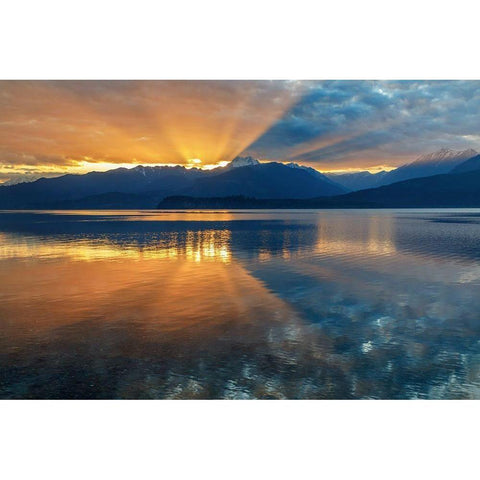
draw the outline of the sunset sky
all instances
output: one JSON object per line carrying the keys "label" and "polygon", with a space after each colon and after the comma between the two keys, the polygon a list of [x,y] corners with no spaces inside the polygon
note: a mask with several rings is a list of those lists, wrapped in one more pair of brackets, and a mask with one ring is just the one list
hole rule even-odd
{"label": "sunset sky", "polygon": [[444,147],[456,149],[480,148],[480,82],[474,81],[0,81],[0,183],[29,175],[56,175],[68,172],[77,173],[134,165],[173,164],[211,168],[232,160],[236,155],[251,155],[262,160],[292,161],[311,166],[322,171],[393,168],[418,156]]}

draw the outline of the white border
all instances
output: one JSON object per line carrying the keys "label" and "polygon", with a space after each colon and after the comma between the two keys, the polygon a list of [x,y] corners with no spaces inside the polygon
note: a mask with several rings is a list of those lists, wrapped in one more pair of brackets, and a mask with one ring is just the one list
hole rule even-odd
{"label": "white border", "polygon": [[56,401],[30,402],[0,402],[2,422],[0,474],[6,479],[86,479],[147,478],[256,479],[357,478],[364,479],[471,478],[478,470],[478,450],[477,433],[480,426],[480,402],[464,401],[439,402],[435,401],[358,401],[348,402],[336,401],[106,401],[98,402]]}
{"label": "white border", "polygon": [[405,0],[398,2],[383,0],[337,0],[333,2],[305,0],[243,0],[239,2],[220,0],[178,0],[174,2],[146,0],[132,2],[107,0],[85,0],[75,3],[62,0],[18,0],[3,3],[0,9],[0,39],[1,51],[0,78],[21,79],[414,79],[478,79],[480,75],[478,59],[478,4],[472,0],[459,0],[453,2],[426,0]]}

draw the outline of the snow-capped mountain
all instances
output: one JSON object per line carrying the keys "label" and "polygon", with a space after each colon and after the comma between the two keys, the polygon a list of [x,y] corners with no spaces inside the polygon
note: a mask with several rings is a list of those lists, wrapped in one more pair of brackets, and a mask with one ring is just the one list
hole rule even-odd
{"label": "snow-capped mountain", "polygon": [[202,197],[241,195],[257,198],[304,198],[342,194],[346,192],[344,188],[328,179],[314,169],[297,167],[293,168],[277,162],[261,162],[251,157],[238,157],[225,167],[212,170],[190,169],[180,166],[135,167],[130,169],[120,168],[103,172],[92,172],[82,175],[67,174],[60,177],[47,179],[43,178],[30,183],[24,183],[10,186],[0,187],[0,208],[141,208],[152,208],[164,197],[174,195],[188,195]]}
{"label": "snow-capped mountain", "polygon": [[370,174],[367,172],[362,172],[343,174],[327,174],[329,178],[349,189],[354,190],[359,190],[387,185],[401,181],[406,180],[431,176],[440,174],[449,173],[453,169],[467,160],[479,154],[473,149],[458,151],[444,148],[434,152],[423,155],[412,162],[405,164],[394,170],[388,172],[382,171],[376,174]]}
{"label": "snow-capped mountain", "polygon": [[232,160],[227,166],[229,168],[236,168],[254,165],[259,165],[260,163],[258,160],[250,156],[246,156],[248,157],[237,157]]}
{"label": "snow-capped mountain", "polygon": [[385,185],[408,179],[425,177],[449,172],[458,165],[466,160],[479,154],[474,150],[470,149],[459,151],[444,148],[435,152],[420,156],[414,161],[388,173],[382,180],[382,184]]}
{"label": "snow-capped mountain", "polygon": [[285,165],[291,168],[299,169],[307,171],[312,174],[315,175],[324,177],[326,176],[322,174],[318,171],[310,167],[305,166],[297,164],[297,163],[290,162]]}
{"label": "snow-capped mountain", "polygon": [[415,164],[419,165],[422,164],[427,164],[440,166],[450,162],[456,162],[460,163],[461,161],[469,159],[478,154],[474,149],[468,149],[461,151],[457,151],[447,148],[443,148],[438,151],[423,155],[418,158],[413,162],[406,166],[411,166]]}

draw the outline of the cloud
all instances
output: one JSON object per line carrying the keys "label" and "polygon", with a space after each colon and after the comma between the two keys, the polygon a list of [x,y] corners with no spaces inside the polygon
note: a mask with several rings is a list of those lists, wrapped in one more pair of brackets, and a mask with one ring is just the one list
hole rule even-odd
{"label": "cloud", "polygon": [[30,159],[33,164],[40,157],[56,157],[59,165],[74,161],[122,163],[188,163],[189,158],[200,158],[208,162],[230,160],[261,135],[295,102],[302,86],[294,82],[168,81],[4,81],[0,83],[0,143],[4,151],[0,161],[15,164]]}
{"label": "cloud", "polygon": [[412,156],[445,146],[459,148],[479,148],[478,138],[480,119],[480,81],[405,81],[401,82],[375,81],[343,81],[339,82],[315,82],[309,86],[309,92],[258,140],[247,149],[253,155],[277,156],[292,160],[304,161],[320,167],[351,166],[356,160],[366,165],[390,159],[393,164],[402,163],[407,156]]}
{"label": "cloud", "polygon": [[164,163],[188,164],[190,159],[197,158],[210,164],[231,159],[238,154],[248,154],[265,159],[303,162],[321,169],[377,165],[397,165],[418,155],[441,147],[462,148],[480,148],[480,81],[147,81],[0,81],[0,165],[18,167],[29,165],[48,171],[52,168],[62,171],[81,165],[149,164]]}

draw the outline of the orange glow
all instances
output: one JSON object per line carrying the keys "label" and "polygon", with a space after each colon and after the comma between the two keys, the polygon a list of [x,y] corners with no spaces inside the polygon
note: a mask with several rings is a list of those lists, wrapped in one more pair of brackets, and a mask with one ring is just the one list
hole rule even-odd
{"label": "orange glow", "polygon": [[[70,173],[82,174],[92,171],[105,171],[120,167],[178,165],[209,170],[224,166],[238,155],[247,154],[258,156],[248,148],[308,94],[308,82],[256,81],[0,81],[0,183],[21,177],[55,176]],[[293,161],[326,173],[344,173],[368,170],[372,173],[393,168],[413,160],[409,153],[389,152],[388,148],[345,152],[341,158],[328,158],[328,152],[360,135],[379,129],[394,128],[403,121],[401,116],[365,123],[347,121],[341,131],[322,134],[309,141],[287,143],[277,150],[265,149],[264,155],[271,161],[288,162]]]}
{"label": "orange glow", "polygon": [[373,174],[377,173],[381,171],[391,171],[396,169],[398,167],[394,167],[387,165],[374,165],[376,166],[363,167],[365,168],[359,167],[355,168],[355,167],[350,168],[336,169],[321,169],[322,173],[332,173],[339,174],[354,173],[358,172],[367,171]]}
{"label": "orange glow", "polygon": [[[134,245],[126,246],[116,246],[109,243],[94,243],[86,241],[77,241],[75,249],[61,241],[52,241],[47,244],[32,238],[20,237],[0,233],[0,258],[26,258],[36,257],[52,259],[61,258],[69,258],[75,261],[90,261],[124,259],[139,260],[162,259],[181,259],[197,263],[203,261],[212,262],[231,263],[231,234],[229,230],[207,230],[197,232],[189,232],[184,245],[175,237],[171,239],[170,243],[165,245],[154,245],[141,249]],[[223,215],[223,219],[228,219],[231,215]],[[75,216],[75,210],[70,213]]]}
{"label": "orange glow", "polygon": [[[270,310],[281,312],[273,321],[293,321],[296,317],[293,311],[248,272],[239,261],[231,259],[229,230],[191,231],[184,246],[177,240],[168,246],[143,250],[136,247],[126,248],[122,246],[104,245],[79,241],[75,243],[75,248],[60,241],[48,244],[6,235],[1,237],[0,257],[24,258],[26,262],[5,262],[0,277],[5,286],[4,299],[10,299],[12,292],[21,292],[15,301],[4,301],[0,307],[2,314],[8,313],[18,319],[11,335],[28,335],[29,328],[17,328],[31,321],[31,299],[42,299],[36,304],[35,327],[37,332],[43,329],[72,323],[91,315],[109,322],[115,322],[129,315],[142,316],[146,323],[150,322],[163,331],[179,331],[196,324],[201,325],[205,333],[213,326],[267,317]],[[26,282],[25,271],[28,267],[30,283],[27,288],[18,288]],[[48,258],[52,261],[38,262],[37,258]],[[68,298],[68,302],[58,300]],[[211,313],[215,305],[215,315]]]}
{"label": "orange glow", "polygon": [[243,83],[224,81],[194,82],[182,81],[86,82],[6,81],[0,83],[0,105],[2,112],[0,135],[0,161],[3,171],[31,171],[51,173],[82,173],[93,170],[106,170],[120,166],[147,165],[176,165],[193,166],[210,169],[228,162],[244,150],[282,116],[289,107],[301,97],[301,86],[252,81]]}

